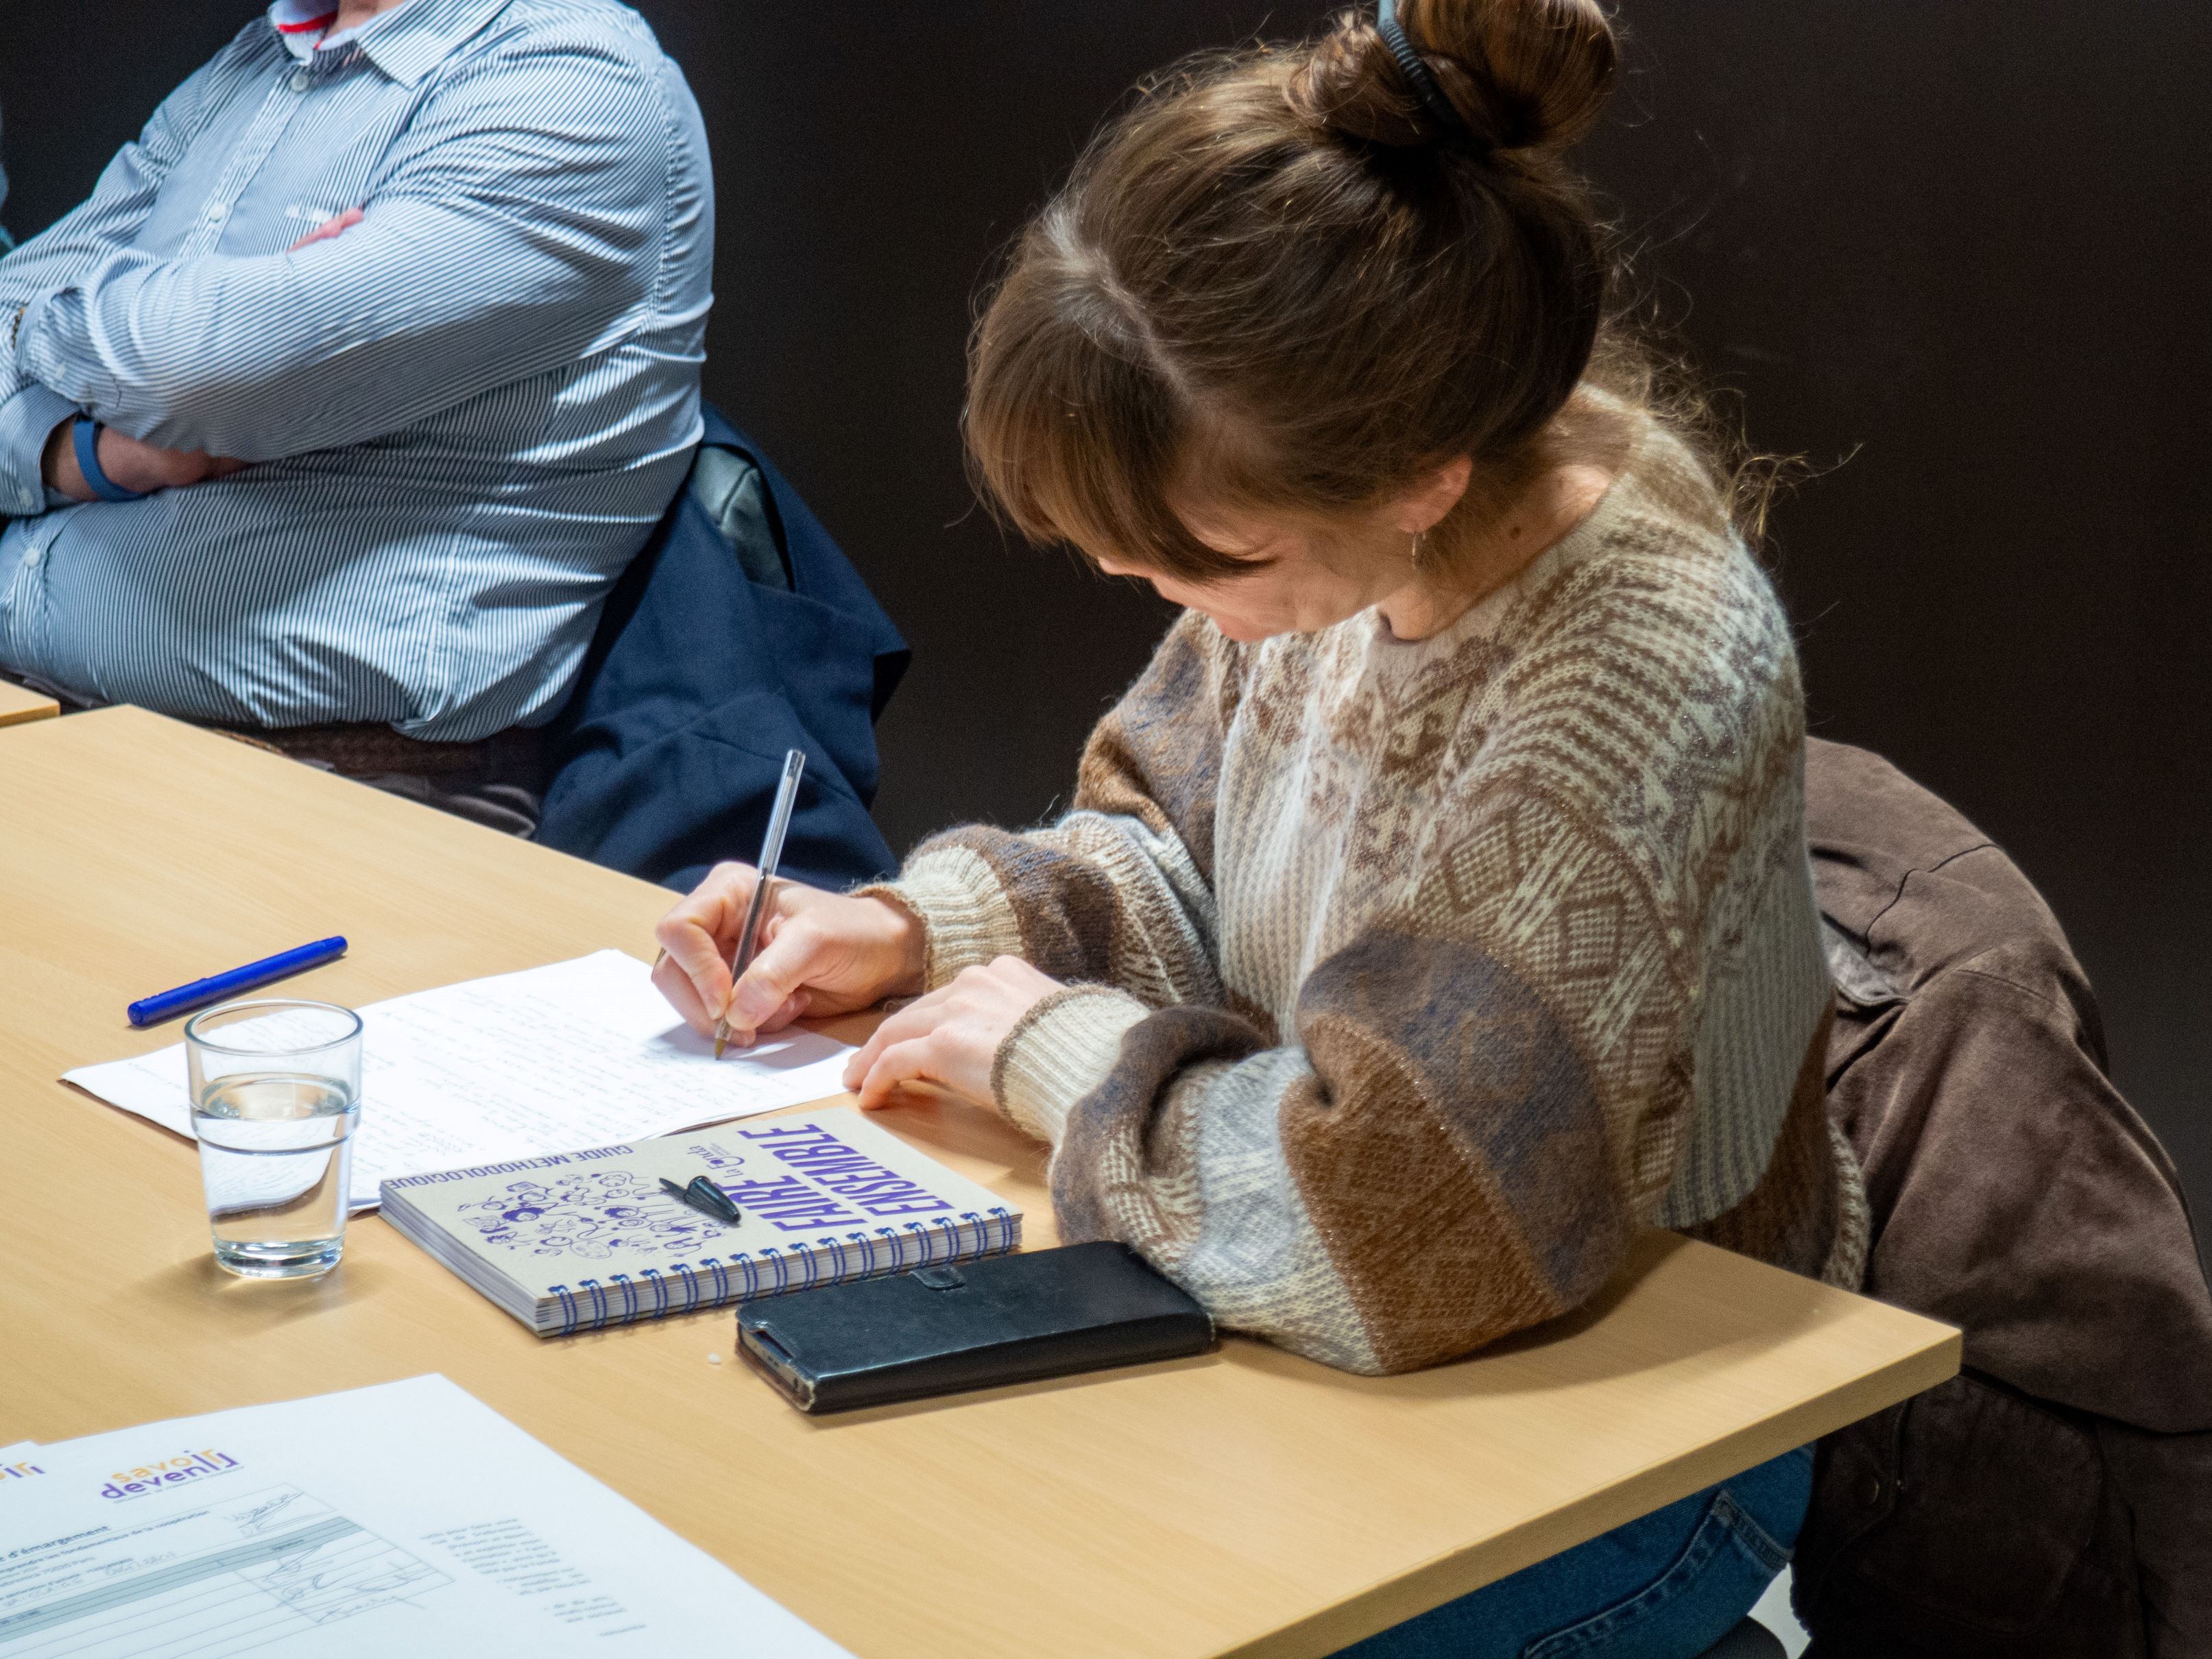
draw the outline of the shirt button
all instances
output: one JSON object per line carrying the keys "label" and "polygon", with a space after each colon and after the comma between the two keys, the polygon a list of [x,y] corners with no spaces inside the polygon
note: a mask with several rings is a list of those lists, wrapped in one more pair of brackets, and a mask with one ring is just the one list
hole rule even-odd
{"label": "shirt button", "polygon": [[26,554],[24,562],[27,568],[36,568],[43,561],[46,550],[44,547],[33,545]]}
{"label": "shirt button", "polygon": [[290,89],[296,93],[306,93],[313,84],[313,77],[307,70],[303,69],[294,72],[289,82]]}

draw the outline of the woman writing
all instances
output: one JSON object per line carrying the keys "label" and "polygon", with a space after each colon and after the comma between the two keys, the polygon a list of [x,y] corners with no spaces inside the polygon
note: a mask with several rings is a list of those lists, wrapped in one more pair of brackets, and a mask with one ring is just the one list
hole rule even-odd
{"label": "woman writing", "polygon": [[[1407,0],[1401,16],[1344,17],[1316,44],[1212,59],[1155,90],[1100,137],[1022,239],[974,337],[965,435],[987,496],[1027,537],[1074,545],[1104,572],[1146,579],[1186,611],[1083,755],[1073,811],[1042,830],[957,830],[924,844],[894,884],[842,896],[781,886],[767,944],[734,988],[726,966],[754,878],[725,865],[662,922],[662,989],[702,1030],[725,1012],[741,1035],[915,994],[855,1057],[848,1080],[872,1107],[921,1080],[988,1105],[1052,1146],[1051,1189],[1065,1238],[1123,1238],[1231,1327],[1358,1372],[1425,1367],[1577,1308],[1617,1270],[1638,1228],[1668,1225],[1833,1283],[1856,1284],[1865,1239],[1856,1169],[1823,1113],[1820,1060],[1829,994],[1802,831],[1802,699],[1787,621],[1729,518],[1711,457],[1650,404],[1632,345],[1606,321],[1607,271],[1593,211],[1561,152],[1595,125],[1616,66],[1611,30],[1591,0]],[[1374,1639],[1372,1653],[1694,1653],[1738,1618],[1778,1565],[1804,1511],[1808,1460],[1796,1453]],[[1735,1545],[1685,1577],[1686,1540],[1719,1526]]]}

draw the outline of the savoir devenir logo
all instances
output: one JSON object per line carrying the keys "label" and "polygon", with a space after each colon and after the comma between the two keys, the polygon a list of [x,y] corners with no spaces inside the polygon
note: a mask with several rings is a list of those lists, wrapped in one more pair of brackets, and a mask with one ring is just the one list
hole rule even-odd
{"label": "savoir devenir logo", "polygon": [[112,1500],[126,1500],[170,1486],[221,1474],[240,1467],[239,1459],[210,1448],[126,1470],[115,1472],[100,1495]]}

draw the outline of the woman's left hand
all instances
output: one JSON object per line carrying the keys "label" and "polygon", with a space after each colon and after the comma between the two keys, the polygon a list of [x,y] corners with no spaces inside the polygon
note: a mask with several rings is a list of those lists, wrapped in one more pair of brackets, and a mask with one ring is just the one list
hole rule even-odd
{"label": "woman's left hand", "polygon": [[991,1080],[999,1048],[1027,1012],[1063,986],[1019,958],[1002,955],[987,966],[967,968],[948,984],[889,1016],[849,1063],[843,1076],[847,1087],[859,1091],[864,1109],[887,1106],[902,1084],[923,1081],[987,1108],[994,1105]]}

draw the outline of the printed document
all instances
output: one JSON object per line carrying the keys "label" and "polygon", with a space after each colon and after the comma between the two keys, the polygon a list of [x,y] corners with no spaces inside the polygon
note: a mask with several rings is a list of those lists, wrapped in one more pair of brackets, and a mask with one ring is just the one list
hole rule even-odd
{"label": "printed document", "polygon": [[0,1659],[390,1659],[392,1655],[670,1655],[696,1651],[777,1659],[850,1659],[846,1652],[729,1571],[441,1376],[175,1420],[35,1449],[36,1475],[0,1481]]}
{"label": "printed document", "polygon": [[[647,965],[622,951],[605,951],[572,961],[391,999],[363,1008],[362,1113],[353,1152],[350,1202],[356,1210],[374,1206],[383,1180],[666,1134],[842,1093],[842,1067],[852,1047],[817,1033],[789,1030],[715,1060],[711,1040],[690,1030],[652,985]],[[105,1101],[189,1137],[191,1133],[185,1050],[181,1043],[138,1058],[73,1069],[64,1079]]]}

